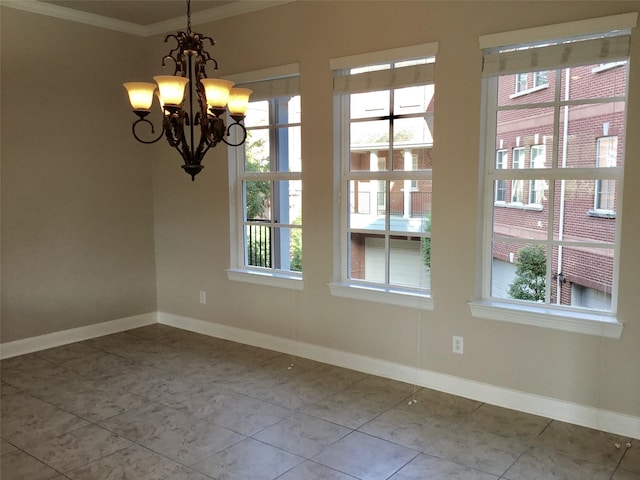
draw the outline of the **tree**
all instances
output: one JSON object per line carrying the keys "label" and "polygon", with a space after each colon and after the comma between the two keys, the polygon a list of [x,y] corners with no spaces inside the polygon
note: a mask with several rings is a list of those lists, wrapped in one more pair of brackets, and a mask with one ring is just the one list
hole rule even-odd
{"label": "tree", "polygon": [[[423,237],[421,240],[422,256],[424,265],[428,268],[430,268],[431,256],[431,237]],[[431,214],[427,214],[427,215],[423,221],[423,231],[431,233]]]}
{"label": "tree", "polygon": [[[263,218],[264,213],[268,208],[270,204],[270,181],[258,180],[260,181],[248,181],[245,183],[246,195],[246,219],[256,219]],[[265,141],[263,138],[253,139],[250,130],[247,134],[247,140],[245,144],[245,168],[247,172],[263,172],[269,170],[269,159],[268,152],[264,152],[265,146]]]}
{"label": "tree", "polygon": [[522,300],[537,301],[544,301],[545,297],[546,271],[546,256],[544,246],[540,245],[528,245],[518,250],[516,262],[516,274],[514,280],[509,287],[508,293],[511,298]]}
{"label": "tree", "polygon": [[[302,230],[299,228],[292,228],[290,234],[291,250],[290,271],[302,272]],[[301,217],[298,217],[295,222],[297,224],[301,223]]]}

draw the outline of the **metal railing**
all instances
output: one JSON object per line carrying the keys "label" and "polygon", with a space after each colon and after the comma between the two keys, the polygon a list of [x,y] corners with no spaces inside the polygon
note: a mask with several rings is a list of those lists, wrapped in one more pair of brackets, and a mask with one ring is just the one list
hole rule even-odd
{"label": "metal railing", "polygon": [[271,229],[270,225],[262,225],[257,222],[268,222],[268,220],[256,219],[246,219],[250,222],[256,222],[246,225],[247,246],[247,265],[271,268],[271,244],[272,240]]}

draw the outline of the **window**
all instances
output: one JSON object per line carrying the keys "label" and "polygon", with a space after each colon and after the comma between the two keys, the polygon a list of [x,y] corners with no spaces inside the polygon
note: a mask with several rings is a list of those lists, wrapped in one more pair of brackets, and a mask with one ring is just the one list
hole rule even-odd
{"label": "window", "polygon": [[[511,203],[518,204],[523,204],[524,186],[524,180],[520,179],[515,179],[511,181]],[[513,149],[513,162],[512,169],[520,169],[524,168],[524,147],[518,147]]]}
{"label": "window", "polygon": [[340,133],[336,138],[336,160],[341,178],[336,213],[340,223],[339,237],[336,241],[340,255],[340,265],[331,288],[333,294],[356,297],[363,291],[370,300],[429,308],[428,296],[430,289],[430,259],[433,125],[435,45],[426,45],[333,60],[336,122]]}
{"label": "window", "polygon": [[[495,198],[495,203],[506,203],[506,182],[503,178],[496,181]],[[496,153],[496,170],[507,168],[508,156],[507,150],[498,150]]]}
{"label": "window", "polygon": [[247,132],[246,143],[232,155],[233,164],[230,170],[232,234],[232,258],[229,276],[235,280],[272,284],[294,288],[301,288],[300,282],[302,269],[302,199],[301,162],[301,109],[298,88],[297,65],[281,68],[287,76],[245,82],[241,85],[254,89],[244,122]]}
{"label": "window", "polygon": [[[607,179],[597,179],[595,186],[595,199],[594,210],[613,213],[615,212],[615,180]],[[603,137],[597,139],[597,162],[596,166],[600,168],[607,168],[616,167],[616,163],[618,158],[617,147],[617,136]]]}
{"label": "window", "polygon": [[[483,228],[481,299],[469,305],[474,316],[617,338],[623,327],[616,319],[619,219],[590,214],[595,210],[620,211],[621,198],[617,193],[622,187],[624,168],[623,150],[628,81],[628,69],[619,67],[606,74],[592,75],[592,69],[604,61],[625,61],[629,54],[629,29],[637,23],[637,14],[624,14],[605,19],[571,23],[566,29],[552,26],[480,37],[484,55],[483,78],[484,110],[484,194],[482,222]],[[514,75],[529,73],[532,65],[544,68],[548,85],[540,96],[525,98],[511,95]],[[529,203],[537,206],[516,211],[496,207],[493,194],[502,180],[511,180],[513,202],[520,200],[520,183],[529,184]],[[494,159],[505,145],[513,145],[513,169],[501,169]],[[557,39],[545,36],[560,31],[571,31],[576,37]],[[522,169],[524,157],[522,145],[529,146],[529,169]],[[595,35],[580,29],[602,27]],[[610,32],[612,20],[623,24]],[[511,39],[528,40],[523,44],[508,43]]]}
{"label": "window", "polygon": [[521,93],[527,91],[528,87],[528,74],[526,73],[518,73],[520,74],[516,74],[515,85],[515,93]]}
{"label": "window", "polygon": [[[536,179],[534,180],[530,180],[529,185],[529,205],[541,205],[545,191],[547,187],[545,180]],[[530,168],[534,169],[537,168],[544,168],[546,162],[545,158],[546,150],[545,145],[533,145],[530,150]]]}
{"label": "window", "polygon": [[533,88],[547,86],[548,82],[547,71],[540,71],[534,73],[534,83]]}

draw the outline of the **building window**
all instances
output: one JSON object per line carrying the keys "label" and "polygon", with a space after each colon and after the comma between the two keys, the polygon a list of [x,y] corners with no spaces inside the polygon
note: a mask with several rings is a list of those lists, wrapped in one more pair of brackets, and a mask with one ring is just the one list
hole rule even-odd
{"label": "building window", "polygon": [[[524,179],[513,179],[511,182],[511,203],[516,204],[522,204],[524,195]],[[524,160],[525,152],[523,147],[518,147],[513,149],[513,163],[512,168],[515,170],[524,168]]]}
{"label": "building window", "polygon": [[517,75],[516,73],[515,84],[515,93],[521,93],[527,91],[528,87],[528,74],[526,73],[518,73]]}
{"label": "building window", "polygon": [[[537,179],[529,181],[529,204],[534,205],[542,205],[542,201],[547,187],[545,180]],[[530,168],[534,169],[541,168],[545,168],[546,158],[546,150],[545,145],[535,145],[530,147]]]}
{"label": "building window", "polygon": [[336,203],[341,226],[339,240],[340,272],[336,272],[336,282],[344,286],[388,292],[392,289],[426,297],[430,290],[430,258],[433,126],[435,45],[426,45],[379,53],[379,62],[365,63],[372,56],[354,57],[333,60],[336,119],[340,132],[336,139],[340,177],[340,198],[348,200]]}
{"label": "building window", "polygon": [[[522,199],[521,184],[527,181],[529,203],[537,206],[516,211],[497,207],[492,195],[486,194],[481,221],[483,225],[482,300],[470,303],[473,314],[477,316],[594,334],[619,335],[622,327],[616,320],[617,276],[619,233],[617,220],[590,214],[595,204],[596,209],[619,211],[621,199],[617,194],[623,182],[623,149],[628,82],[628,69],[617,69],[615,75],[590,75],[603,60],[601,54],[606,53],[605,61],[625,61],[629,53],[629,28],[620,28],[608,33],[553,40],[545,37],[526,45],[492,46],[485,48],[483,73],[485,150],[484,189],[488,192],[495,191],[501,180],[512,180],[512,203]],[[547,87],[541,96],[527,101],[511,96],[514,75],[524,76],[534,61],[537,67],[544,68]],[[501,169],[494,159],[503,143],[529,146],[529,169],[523,169],[524,147],[513,149],[513,169]],[[561,30],[539,27],[542,34]],[[623,16],[626,23],[636,20]]]}
{"label": "building window", "polygon": [[[503,179],[496,180],[495,195],[495,202],[503,204],[506,202],[506,181]],[[498,170],[507,168],[508,156],[507,150],[502,149],[496,152],[496,169]]]}
{"label": "building window", "polygon": [[534,73],[534,83],[533,88],[539,87],[543,87],[548,85],[548,78],[547,71],[540,71]]}
{"label": "building window", "polygon": [[[594,210],[615,213],[615,180],[607,179],[597,179],[595,185],[595,199]],[[597,139],[596,160],[596,166],[599,168],[609,168],[616,167],[616,163],[618,158],[617,147],[618,139],[616,135],[609,137],[602,137]]]}
{"label": "building window", "polygon": [[240,278],[252,281],[258,273],[261,280],[257,283],[264,283],[264,278],[279,278],[290,279],[301,278],[302,268],[302,244],[301,109],[297,74],[288,77],[243,83],[254,90],[244,122],[247,132],[247,139],[242,147],[236,149],[233,165],[230,169],[231,191],[232,241],[232,278],[237,279],[237,271],[255,276]]}

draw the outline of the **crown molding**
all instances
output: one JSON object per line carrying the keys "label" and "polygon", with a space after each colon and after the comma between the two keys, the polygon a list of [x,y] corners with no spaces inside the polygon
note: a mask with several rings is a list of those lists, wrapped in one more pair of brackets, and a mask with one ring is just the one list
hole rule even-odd
{"label": "crown molding", "polygon": [[[297,0],[263,0],[261,1],[239,1],[213,8],[192,13],[191,18],[192,25],[199,25],[232,17],[266,9],[293,2]],[[143,28],[146,30],[143,36],[151,36],[184,29],[187,22],[187,15],[152,24]]]}
{"label": "crown molding", "polygon": [[[186,22],[186,15],[148,25],[143,25],[111,18],[43,2],[36,0],[0,0],[0,6],[11,8],[79,23],[144,37],[148,37],[176,30],[184,29]],[[253,12],[289,3],[297,0],[267,0],[263,1],[239,1],[191,14],[192,24],[202,24],[235,16]]]}

